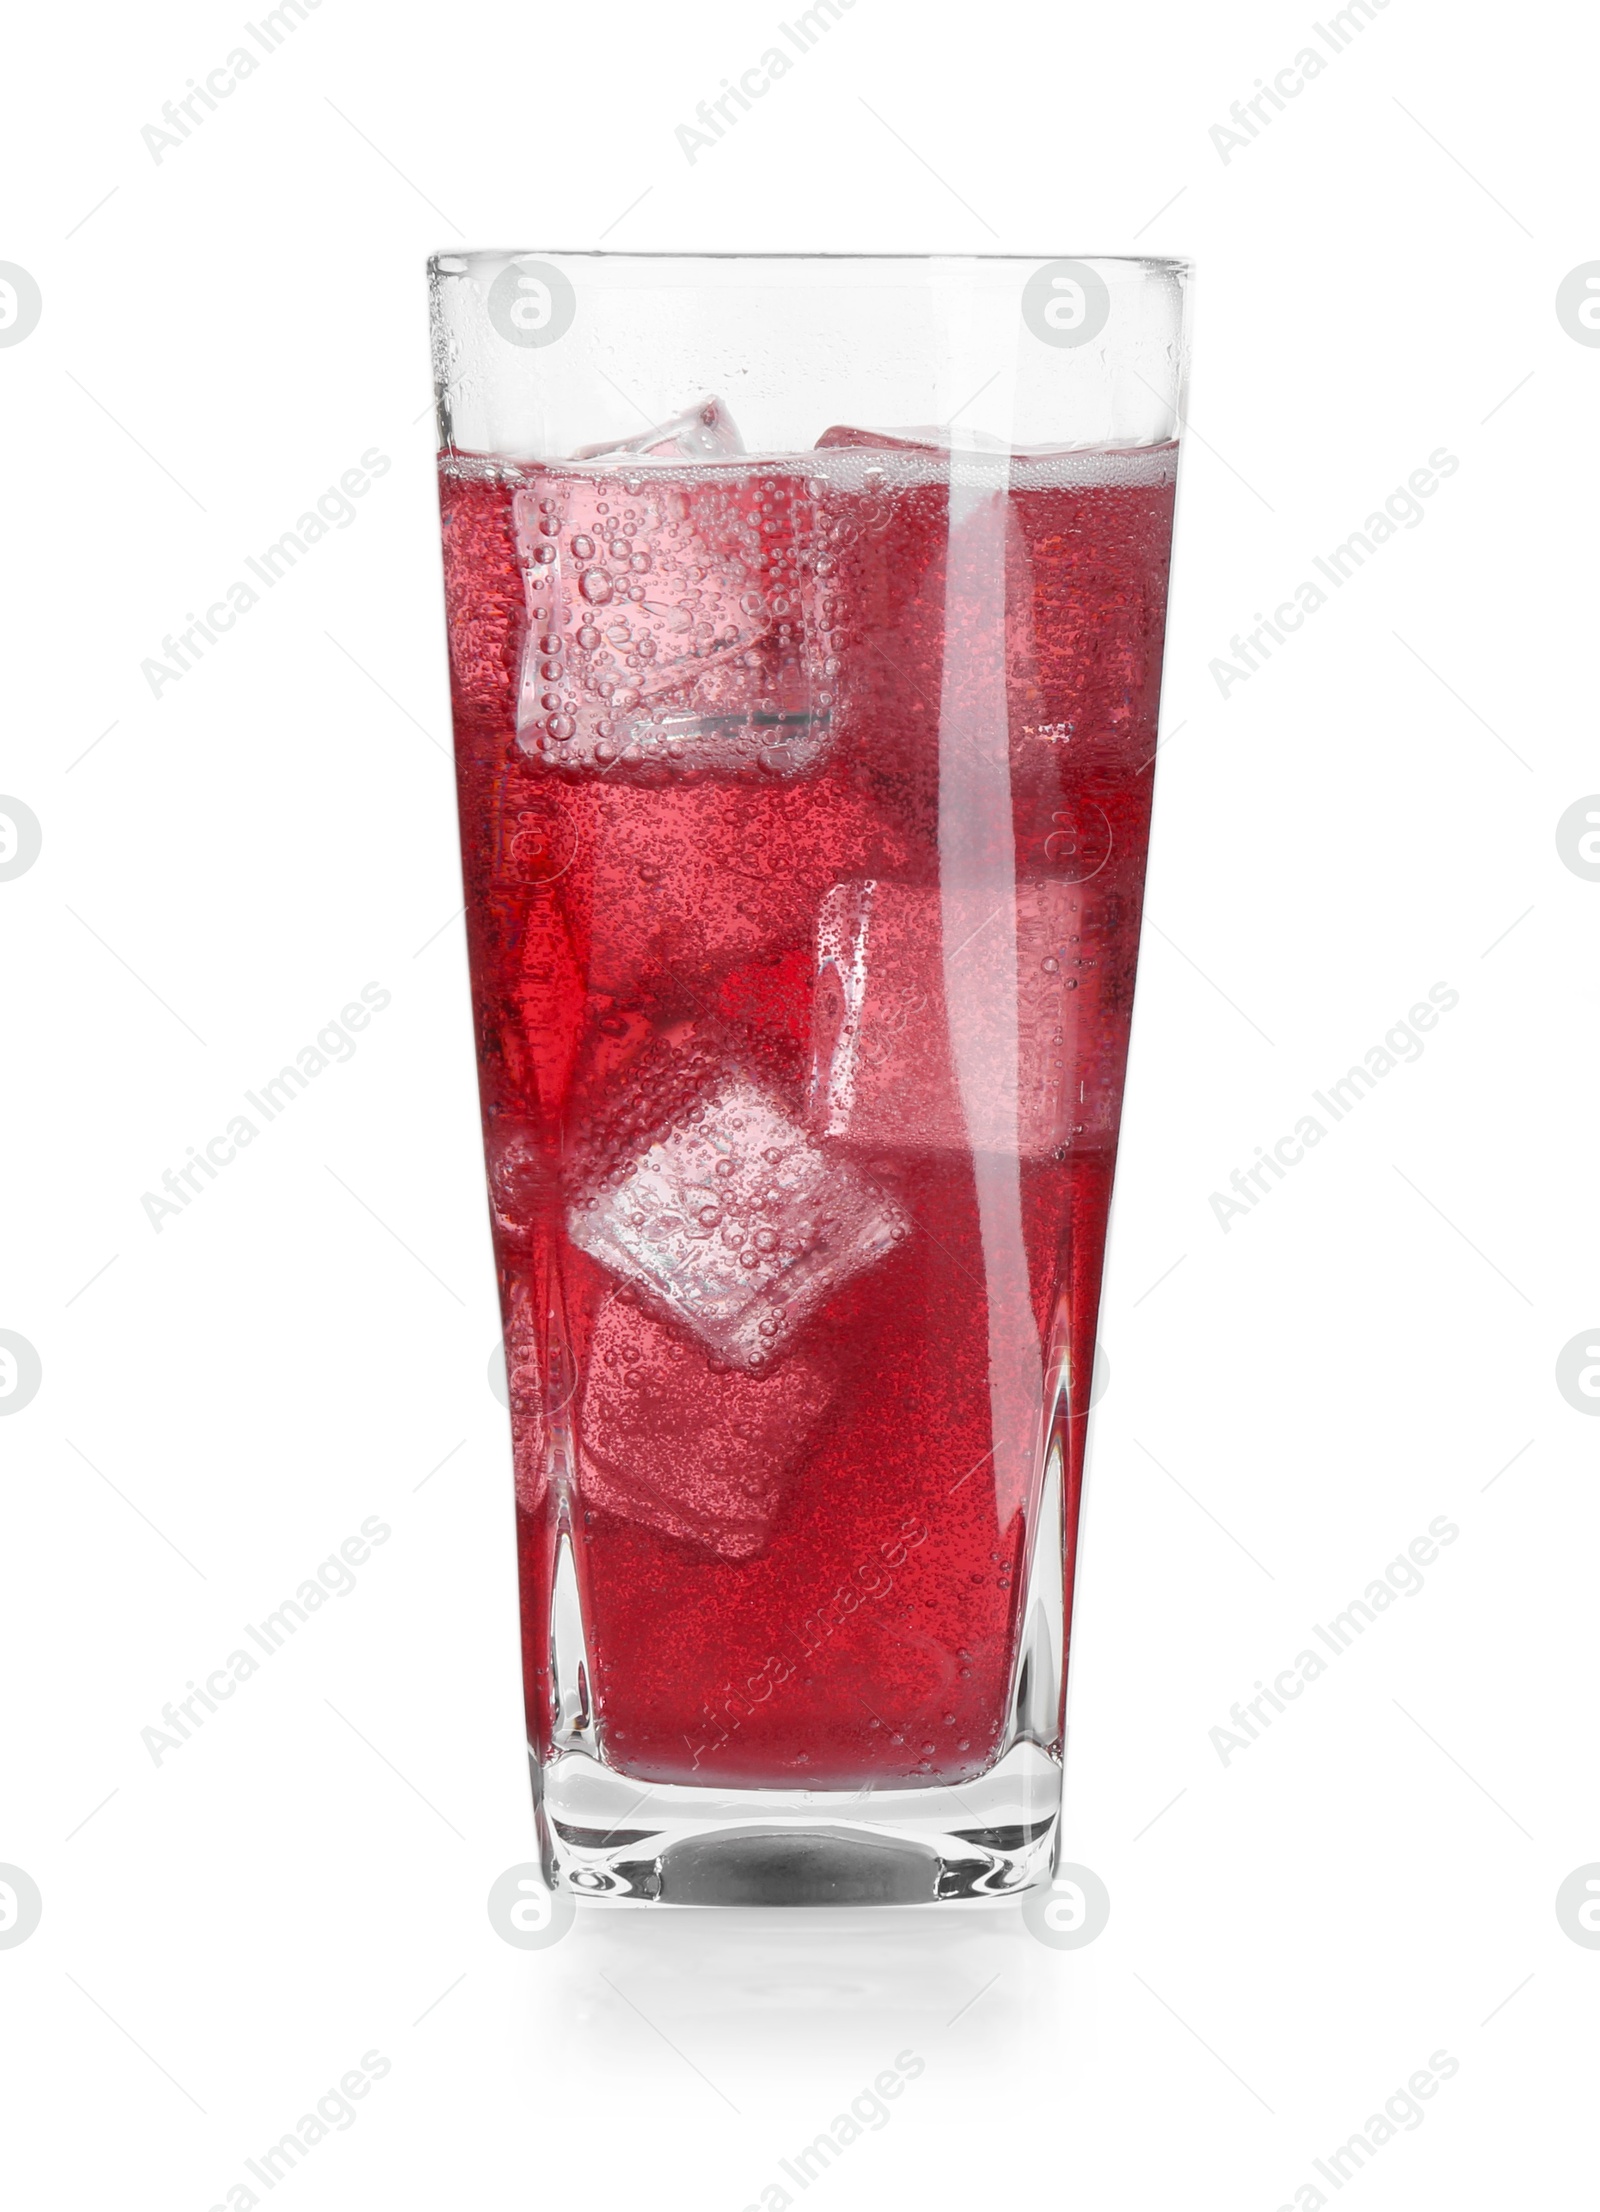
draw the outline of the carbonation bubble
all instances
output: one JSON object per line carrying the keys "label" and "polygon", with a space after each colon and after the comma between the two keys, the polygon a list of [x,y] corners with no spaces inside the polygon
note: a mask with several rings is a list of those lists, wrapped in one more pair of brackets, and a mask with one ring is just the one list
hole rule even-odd
{"label": "carbonation bubble", "polygon": [[[611,580],[604,570],[590,569],[584,572],[580,582],[581,593],[588,602],[595,605],[602,605],[609,602],[613,596]],[[547,549],[540,548],[541,558],[546,555]],[[554,558],[552,551],[548,556]]]}
{"label": "carbonation bubble", "polygon": [[589,536],[581,533],[573,536],[571,543],[571,549],[574,556],[582,561],[592,558],[595,550],[594,540]]}

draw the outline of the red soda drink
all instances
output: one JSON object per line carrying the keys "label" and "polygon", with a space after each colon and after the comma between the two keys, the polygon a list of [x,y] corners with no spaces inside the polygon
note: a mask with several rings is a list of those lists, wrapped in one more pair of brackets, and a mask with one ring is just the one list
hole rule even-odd
{"label": "red soda drink", "polygon": [[[441,487],[459,795],[483,1117],[512,1402],[530,1732],[541,1754],[552,1744],[551,1609],[559,1558],[571,1557],[583,1619],[585,1723],[607,1764],[642,1781],[804,1790],[958,1784],[995,1762],[1015,1710],[1029,1554],[1048,1470],[1058,1470],[1067,1591],[1137,948],[1154,754],[1175,462],[1173,447],[997,457],[841,429],[811,452],[770,459],[694,448],[522,464],[447,454]],[[1058,1710],[1034,1739],[1059,1746]]]}

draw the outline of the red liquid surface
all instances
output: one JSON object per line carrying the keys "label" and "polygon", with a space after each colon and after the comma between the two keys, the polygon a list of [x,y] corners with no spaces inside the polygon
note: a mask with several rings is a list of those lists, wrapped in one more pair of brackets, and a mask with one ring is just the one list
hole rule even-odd
{"label": "red liquid surface", "polygon": [[949,457],[845,436],[814,456],[641,466],[445,461],[441,489],[464,863],[485,1134],[512,1390],[530,1734],[550,1742],[549,1601],[558,1534],[571,1529],[600,1742],[610,1763],[645,1780],[802,1788],[963,1780],[990,1765],[1002,1742],[1033,1511],[1052,1422],[1065,1461],[1068,1576],[1141,907],[1172,506],[1170,453],[1015,462],[1008,489],[952,477]]}

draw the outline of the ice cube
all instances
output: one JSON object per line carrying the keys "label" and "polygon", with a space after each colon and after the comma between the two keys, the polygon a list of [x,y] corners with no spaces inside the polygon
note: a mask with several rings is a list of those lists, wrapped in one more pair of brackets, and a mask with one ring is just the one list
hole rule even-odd
{"label": "ice cube", "polygon": [[828,560],[806,477],[780,469],[679,466],[623,470],[553,467],[535,476],[513,496],[514,535],[525,584],[527,621],[517,708],[517,738],[522,750],[557,768],[649,782],[698,775],[786,779],[811,769],[828,750],[836,667],[827,650],[824,625]]}
{"label": "ice cube", "polygon": [[746,450],[738,431],[721,400],[710,396],[667,422],[625,440],[594,444],[578,448],[572,458],[579,460],[632,455],[653,459],[692,459],[742,454]]}
{"label": "ice cube", "polygon": [[869,430],[847,425],[832,425],[816,441],[816,451],[856,448],[947,453],[954,449],[1004,455],[1014,450],[1007,441],[980,429],[950,426],[916,426],[886,430]]}
{"label": "ice cube", "polygon": [[1027,462],[1058,460],[1080,470],[1101,463],[1114,468],[1130,465],[1147,477],[1149,456],[1165,457],[1173,451],[1172,447],[1116,446],[1088,443],[1062,445],[1058,440],[1040,444],[1019,444],[981,428],[964,424],[918,425],[878,430],[841,424],[828,427],[815,442],[815,451],[874,449],[894,452],[1004,456]]}
{"label": "ice cube", "polygon": [[828,1409],[834,1387],[829,1373],[803,1350],[761,1379],[712,1368],[701,1348],[630,1300],[615,1296],[602,1308],[591,1343],[579,1416],[580,1501],[652,1527],[730,1559],[749,1558],[765,1544],[789,1474]]}
{"label": "ice cube", "polygon": [[[809,1117],[820,1134],[878,1151],[905,1147],[1045,1156],[1064,1146],[1110,1142],[1115,1133],[1122,1041],[1100,990],[1103,926],[1090,885],[1046,879],[1018,884],[1010,901],[1001,896],[975,903],[947,957],[958,982],[960,1035],[953,1037],[947,993],[946,918],[938,889],[869,881],[837,885],[824,901],[819,920]],[[963,1098],[956,1046],[965,1067],[992,1069],[992,1086]]]}
{"label": "ice cube", "polygon": [[[773,1091],[742,1067],[726,1068],[705,1083],[687,1066],[657,1079],[663,1113],[649,1142],[641,1136],[590,1155],[590,1170],[567,1215],[572,1243],[643,1290],[725,1364],[758,1373],[789,1349],[802,1326],[842,1284],[895,1249],[909,1235],[909,1218],[891,1197],[849,1162],[829,1157],[792,1119]],[[649,1118],[648,1100],[632,1106],[626,1120],[633,1125]]]}

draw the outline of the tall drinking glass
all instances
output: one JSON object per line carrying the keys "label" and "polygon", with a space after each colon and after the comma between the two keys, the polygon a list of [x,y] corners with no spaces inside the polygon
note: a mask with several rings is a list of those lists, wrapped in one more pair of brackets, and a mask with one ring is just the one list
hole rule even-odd
{"label": "tall drinking glass", "polygon": [[528,1722],[542,1856],[551,1883],[585,1896],[676,1904],[924,1903],[1014,1894],[1048,1880],[1058,1840],[1067,1641],[1088,1392],[1138,946],[1184,366],[1186,268],[1168,260],[475,253],[431,262],[445,579],[468,929],[488,1178],[511,1391]]}

